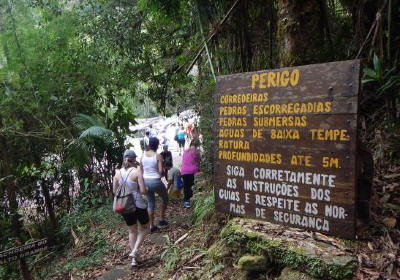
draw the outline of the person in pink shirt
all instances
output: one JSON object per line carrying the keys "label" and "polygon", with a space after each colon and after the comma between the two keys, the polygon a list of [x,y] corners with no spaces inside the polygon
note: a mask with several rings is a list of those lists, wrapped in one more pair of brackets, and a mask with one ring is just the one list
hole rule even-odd
{"label": "person in pink shirt", "polygon": [[194,184],[194,175],[199,172],[200,157],[200,153],[198,149],[199,145],[200,144],[198,140],[192,140],[188,149],[184,151],[182,158],[182,162],[181,173],[184,184],[183,183],[184,193],[184,208],[190,208],[190,199],[193,195],[192,187]]}

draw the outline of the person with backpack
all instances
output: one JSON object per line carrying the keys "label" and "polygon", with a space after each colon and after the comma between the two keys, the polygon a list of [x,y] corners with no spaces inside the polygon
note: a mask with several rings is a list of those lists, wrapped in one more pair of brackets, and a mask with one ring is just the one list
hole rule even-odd
{"label": "person with backpack", "polygon": [[181,155],[181,150],[183,153],[185,146],[185,132],[182,124],[180,128],[178,131],[176,137],[177,135],[177,140],[179,147],[179,155]]}
{"label": "person with backpack", "polygon": [[[132,257],[131,267],[137,266],[140,261],[140,252],[139,250],[142,243],[148,234],[149,230],[149,219],[147,211],[147,204],[142,195],[147,195],[147,189],[144,183],[142,172],[140,169],[135,167],[137,163],[136,158],[136,153],[132,150],[126,150],[123,155],[123,159],[122,168],[115,171],[115,175],[113,179],[113,193],[116,194],[119,188],[126,184],[130,191],[133,197],[133,206],[134,211],[126,214],[121,214],[127,224],[129,231],[129,243],[131,250],[130,257]],[[140,226],[137,225],[139,220]]]}
{"label": "person with backpack", "polygon": [[169,200],[168,194],[165,186],[161,179],[163,175],[163,159],[161,155],[157,153],[159,142],[158,138],[152,137],[154,138],[150,138],[148,148],[144,153],[141,160],[141,168],[143,172],[143,176],[146,186],[148,190],[146,197],[148,202],[148,213],[150,221],[150,231],[151,233],[158,229],[154,222],[155,196],[156,192],[162,200],[159,219],[158,226],[165,226],[169,224],[165,219],[165,213]]}
{"label": "person with backpack", "polygon": [[150,131],[146,131],[144,136],[142,140],[140,142],[142,143],[140,143],[142,151],[146,151],[149,143],[150,135]]}
{"label": "person with backpack", "polygon": [[165,179],[168,181],[168,172],[165,168],[165,163],[169,161],[173,161],[172,153],[168,150],[168,145],[163,145],[163,151],[159,154],[161,155],[163,159],[163,163]]}

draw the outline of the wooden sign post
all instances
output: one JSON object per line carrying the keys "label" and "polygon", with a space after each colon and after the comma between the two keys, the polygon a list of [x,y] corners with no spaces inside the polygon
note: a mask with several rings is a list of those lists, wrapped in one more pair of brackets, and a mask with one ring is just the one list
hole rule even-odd
{"label": "wooden sign post", "polygon": [[4,264],[34,255],[38,253],[48,249],[49,245],[49,241],[48,238],[37,241],[18,247],[14,248],[1,252],[0,253],[0,265]]}
{"label": "wooden sign post", "polygon": [[214,175],[216,206],[218,211],[254,218],[347,238],[355,238],[356,172],[357,117],[360,71],[360,60],[355,60],[231,75],[218,77],[217,81],[215,101],[215,134]]}

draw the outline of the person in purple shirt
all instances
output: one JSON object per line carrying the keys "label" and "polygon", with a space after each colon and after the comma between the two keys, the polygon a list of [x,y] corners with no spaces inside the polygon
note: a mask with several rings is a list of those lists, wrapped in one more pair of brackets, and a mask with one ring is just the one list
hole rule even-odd
{"label": "person in purple shirt", "polygon": [[182,158],[182,162],[181,173],[184,184],[183,183],[184,193],[184,208],[190,208],[190,199],[193,195],[192,187],[194,184],[194,175],[199,172],[200,157],[200,153],[198,149],[199,145],[200,144],[198,140],[192,140],[188,149],[184,151]]}

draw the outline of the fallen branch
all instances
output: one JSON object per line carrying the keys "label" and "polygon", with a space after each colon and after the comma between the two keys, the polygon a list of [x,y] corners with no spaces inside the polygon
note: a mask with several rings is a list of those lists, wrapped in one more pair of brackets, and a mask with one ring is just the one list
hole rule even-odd
{"label": "fallen branch", "polygon": [[182,267],[183,270],[193,270],[200,269],[200,267]]}
{"label": "fallen branch", "polygon": [[198,255],[193,258],[189,261],[188,260],[188,264],[192,263],[202,258],[206,253],[202,253]]}
{"label": "fallen branch", "polygon": [[176,245],[180,243],[185,239],[188,237],[189,233],[187,233],[185,234],[178,239],[174,242],[174,245]]}
{"label": "fallen branch", "polygon": [[[366,38],[363,43],[358,52],[355,59],[357,59],[361,53],[369,38],[372,33],[372,32],[375,28],[376,27],[376,29],[375,34],[376,32],[378,28],[376,26],[382,13],[382,12],[386,5],[388,0],[386,0],[383,5],[381,9],[377,12],[377,14],[376,18],[371,27],[368,33]],[[377,35],[374,35],[374,36],[375,37]]]}

